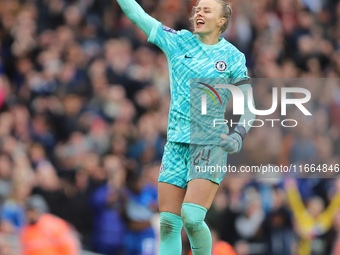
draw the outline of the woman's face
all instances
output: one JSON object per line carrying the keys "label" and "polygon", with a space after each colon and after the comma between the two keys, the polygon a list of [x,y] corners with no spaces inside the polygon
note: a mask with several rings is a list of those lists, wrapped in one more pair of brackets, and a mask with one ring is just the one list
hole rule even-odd
{"label": "woman's face", "polygon": [[194,20],[194,25],[195,33],[200,34],[207,34],[212,32],[216,30],[219,31],[221,27],[224,23],[226,19],[221,17],[221,6],[217,1],[213,0],[201,0],[195,8],[193,22]]}

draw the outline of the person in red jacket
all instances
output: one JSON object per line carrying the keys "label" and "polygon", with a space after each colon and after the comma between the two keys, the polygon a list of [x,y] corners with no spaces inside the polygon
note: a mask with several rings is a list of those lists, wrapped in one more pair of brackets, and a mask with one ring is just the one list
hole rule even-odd
{"label": "person in red jacket", "polygon": [[57,217],[47,213],[47,206],[43,198],[38,195],[33,195],[28,200],[26,207],[26,211],[27,223],[22,230],[21,234],[22,250],[22,255],[75,255],[79,254],[79,242],[74,231],[72,229],[65,221]]}

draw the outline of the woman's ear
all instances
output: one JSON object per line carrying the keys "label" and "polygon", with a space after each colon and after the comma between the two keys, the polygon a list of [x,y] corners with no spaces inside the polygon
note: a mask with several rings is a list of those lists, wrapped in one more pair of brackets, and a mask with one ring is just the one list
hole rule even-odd
{"label": "woman's ear", "polygon": [[225,24],[226,20],[226,18],[221,18],[218,23],[218,26],[221,27]]}

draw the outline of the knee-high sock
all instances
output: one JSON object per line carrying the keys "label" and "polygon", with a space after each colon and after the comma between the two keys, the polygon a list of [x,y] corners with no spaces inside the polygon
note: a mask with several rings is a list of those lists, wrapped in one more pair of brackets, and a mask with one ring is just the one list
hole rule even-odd
{"label": "knee-high sock", "polygon": [[189,238],[193,255],[211,255],[212,244],[212,240],[210,231],[204,220],[207,210],[202,206],[190,203],[183,203],[182,206],[181,215],[184,226]]}
{"label": "knee-high sock", "polygon": [[160,215],[161,219],[160,228],[160,233],[161,239],[160,237],[159,255],[181,255],[182,251],[181,228],[182,230],[183,225],[181,217],[177,215],[171,213],[165,212],[161,212]]}

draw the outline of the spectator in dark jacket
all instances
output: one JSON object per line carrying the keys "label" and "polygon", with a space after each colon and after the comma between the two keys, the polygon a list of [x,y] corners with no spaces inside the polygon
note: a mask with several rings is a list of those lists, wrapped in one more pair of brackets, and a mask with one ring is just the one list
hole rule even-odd
{"label": "spectator in dark jacket", "polygon": [[122,203],[123,189],[122,185],[124,180],[124,170],[117,170],[112,176],[109,181],[96,189],[91,196],[91,203],[94,217],[93,222],[92,244],[94,251],[108,255],[117,255],[122,254],[123,242],[125,231],[125,224],[121,215],[122,207]]}

